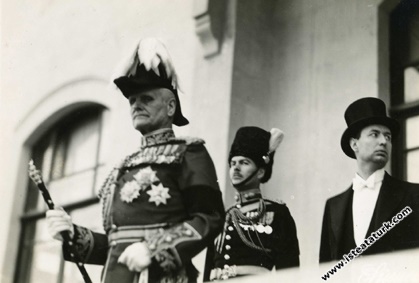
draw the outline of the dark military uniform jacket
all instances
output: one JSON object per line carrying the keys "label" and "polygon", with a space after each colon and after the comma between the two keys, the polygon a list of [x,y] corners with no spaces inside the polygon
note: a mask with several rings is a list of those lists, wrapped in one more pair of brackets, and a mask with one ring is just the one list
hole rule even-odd
{"label": "dark military uniform jacket", "polygon": [[[250,196],[245,204],[239,203],[228,210],[223,232],[216,240],[213,247],[208,249],[204,277],[204,281],[219,279],[226,279],[232,277],[254,274],[271,270],[274,266],[277,269],[296,266],[299,266],[299,247],[295,223],[286,205],[268,200]],[[250,221],[238,219],[232,211],[240,209],[243,215],[249,218],[256,218]],[[261,210],[260,207],[263,202],[266,210],[259,216]]]}
{"label": "dark military uniform jacket", "polygon": [[[125,158],[121,165],[111,173],[101,190],[100,197],[103,203],[103,218],[106,235],[93,232],[83,227],[75,226],[75,241],[83,263],[105,264],[102,282],[111,283],[138,282],[142,275],[142,282],[194,282],[197,276],[197,272],[190,260],[212,242],[221,229],[224,221],[224,209],[213,163],[201,140],[188,138],[176,138],[171,129],[164,129],[145,136],[140,150]],[[127,246],[140,241],[147,243],[152,255],[152,263],[147,270],[140,273],[130,272],[126,266],[116,261]],[[69,258],[64,246],[65,258]]]}

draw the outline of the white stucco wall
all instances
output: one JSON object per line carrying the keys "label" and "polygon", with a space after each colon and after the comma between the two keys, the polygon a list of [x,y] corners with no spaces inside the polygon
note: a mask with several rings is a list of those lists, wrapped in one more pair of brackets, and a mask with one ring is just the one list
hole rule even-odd
{"label": "white stucco wall", "polygon": [[278,190],[274,187],[268,188],[286,202],[295,216],[300,242],[302,265],[309,265],[317,262],[319,249],[323,210],[326,199],[343,191],[349,186],[356,169],[356,163],[345,155],[340,148],[340,139],[346,125],[343,115],[347,106],[356,99],[367,96],[378,97],[378,29],[377,25],[378,9],[376,3],[361,1],[318,1],[312,4],[304,0],[279,10],[277,25],[280,39],[275,46],[279,49],[275,59],[278,79],[274,83],[279,91],[273,100],[270,113],[284,128],[288,135],[279,153],[277,172],[273,181],[279,183]]}

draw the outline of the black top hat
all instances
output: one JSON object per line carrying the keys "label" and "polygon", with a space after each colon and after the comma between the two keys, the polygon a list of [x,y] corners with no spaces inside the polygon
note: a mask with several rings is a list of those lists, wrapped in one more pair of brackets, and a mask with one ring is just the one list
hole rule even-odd
{"label": "black top hat", "polygon": [[270,179],[272,172],[273,161],[273,157],[275,152],[269,153],[269,142],[271,135],[271,133],[257,127],[250,126],[240,128],[237,132],[230,151],[228,159],[229,163],[234,156],[241,156],[249,158],[259,167],[265,168],[265,173],[262,179],[261,178],[261,183],[265,183]]}
{"label": "black top hat", "polygon": [[116,85],[121,91],[123,95],[127,98],[131,95],[137,93],[142,90],[156,88],[164,88],[168,89],[173,92],[176,102],[176,108],[174,116],[173,123],[178,126],[183,126],[189,124],[189,122],[182,114],[180,102],[178,95],[177,89],[173,88],[170,78],[167,77],[163,64],[160,63],[158,67],[160,75],[159,77],[153,70],[147,71],[142,63],[137,66],[137,69],[135,75],[123,76],[113,80]]}
{"label": "black top hat", "polygon": [[386,107],[383,101],[377,98],[368,97],[366,98],[362,98],[349,105],[345,112],[344,116],[348,127],[343,134],[341,140],[341,147],[345,154],[350,157],[356,159],[355,155],[349,143],[350,138],[354,137],[364,128],[370,125],[377,124],[387,126],[390,130],[393,137],[398,135],[400,127],[398,121],[386,115]]}

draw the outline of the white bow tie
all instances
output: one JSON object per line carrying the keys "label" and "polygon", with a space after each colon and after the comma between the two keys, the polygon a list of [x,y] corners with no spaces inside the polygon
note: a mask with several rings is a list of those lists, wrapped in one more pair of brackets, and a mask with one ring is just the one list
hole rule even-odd
{"label": "white bow tie", "polygon": [[366,181],[359,178],[354,178],[353,181],[353,190],[355,191],[359,191],[365,189],[369,189],[374,190],[375,186],[374,179],[369,179]]}

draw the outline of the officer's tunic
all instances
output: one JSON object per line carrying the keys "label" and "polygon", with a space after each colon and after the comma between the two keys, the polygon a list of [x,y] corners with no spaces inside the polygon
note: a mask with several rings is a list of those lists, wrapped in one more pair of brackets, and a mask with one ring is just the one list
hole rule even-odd
{"label": "officer's tunic", "polygon": [[[142,282],[196,282],[197,272],[190,260],[213,241],[222,228],[224,217],[224,209],[213,163],[201,140],[188,138],[176,138],[171,129],[164,129],[145,136],[140,150],[124,159],[121,165],[110,174],[100,193],[103,204],[103,218],[106,235],[93,232],[83,227],[75,226],[75,240],[82,262],[105,265],[101,282],[112,283],[138,282],[141,276]],[[146,242],[152,254],[152,263],[147,270],[140,274],[129,271],[126,265],[117,262],[121,253],[131,244],[140,241]],[[64,253],[67,260],[69,257],[64,246]]]}
{"label": "officer's tunic", "polygon": [[[264,199],[251,195],[228,210],[223,232],[216,240],[214,244],[214,248],[207,253],[206,265],[204,277],[204,281],[226,279],[233,277],[260,273],[272,270],[274,266],[277,269],[296,266],[299,266],[299,248],[295,223],[286,205]],[[237,213],[233,213],[233,210],[240,210],[246,219],[236,217]],[[262,201],[265,208],[261,213]]]}

